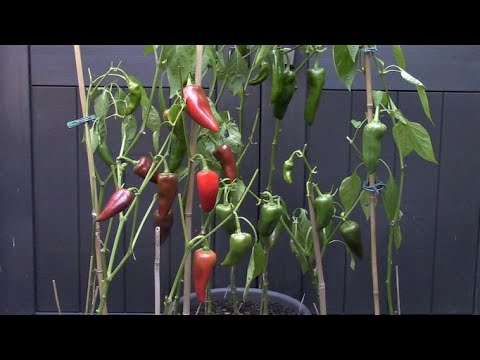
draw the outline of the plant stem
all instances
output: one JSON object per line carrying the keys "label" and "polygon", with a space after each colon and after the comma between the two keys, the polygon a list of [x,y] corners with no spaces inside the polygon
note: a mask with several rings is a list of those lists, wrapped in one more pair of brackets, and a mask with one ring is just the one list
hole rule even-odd
{"label": "plant stem", "polygon": [[157,226],[155,229],[155,249],[154,272],[155,296],[155,315],[161,315],[161,302],[160,273],[160,255],[161,251],[160,240],[160,227]]}
{"label": "plant stem", "polygon": [[401,171],[399,187],[398,200],[393,222],[392,222],[390,230],[390,234],[388,242],[387,265],[386,285],[387,287],[387,303],[389,314],[392,315],[394,314],[393,296],[392,289],[392,283],[393,259],[393,253],[394,241],[393,230],[394,226],[397,226],[401,204],[401,201],[403,193],[405,172],[405,168],[402,155],[400,152],[399,154]]}
{"label": "plant stem", "polygon": [[[191,240],[192,220],[193,193],[194,187],[194,177],[193,175],[195,167],[194,162],[189,162],[189,173],[186,197],[185,214],[187,239]],[[188,250],[184,266],[184,291],[183,314],[188,316],[190,313],[190,303],[191,281],[191,254]],[[196,45],[196,61],[195,80],[195,84],[201,86],[203,49],[203,45]],[[189,148],[190,154],[189,153],[190,159],[197,153],[197,139],[198,125],[196,122],[192,121],[190,136],[190,144]]]}
{"label": "plant stem", "polygon": [[230,270],[230,289],[232,306],[234,315],[239,315],[238,308],[237,300],[236,287],[236,275],[235,277],[236,267],[232,266]]}
{"label": "plant stem", "polygon": [[207,299],[206,304],[207,302],[206,311],[207,315],[212,315],[213,313],[213,303],[211,289],[212,285],[211,283],[211,279],[210,279],[207,285]]}
{"label": "plant stem", "polygon": [[[376,315],[380,315],[379,293],[378,278],[377,251],[376,213],[376,195],[374,192],[370,192],[369,202],[370,218],[371,259],[372,285],[373,291],[374,313]],[[372,83],[371,60],[371,53],[363,52],[364,61],[367,105],[367,119],[369,124],[373,119],[373,111],[374,107],[373,98]],[[369,185],[372,186],[376,181],[376,174],[369,174]],[[368,48],[370,45],[364,45],[364,48]]]}
{"label": "plant stem", "polygon": [[260,113],[260,109],[258,109],[256,114],[254,122],[252,126],[251,132],[247,143],[238,159],[236,163],[237,168],[239,167],[250,145],[253,144],[253,137],[255,133],[259,117]]}
{"label": "plant stem", "polygon": [[239,126],[240,134],[243,134],[244,132],[245,114],[246,96],[247,98],[246,91],[244,90],[242,90],[240,94],[239,116]]}
{"label": "plant stem", "polygon": [[90,256],[89,269],[89,274],[87,284],[86,304],[85,307],[85,315],[87,315],[89,310],[90,296],[90,291],[92,278],[93,266],[93,256]]}
{"label": "plant stem", "polygon": [[318,232],[315,224],[314,226],[316,217],[315,216],[313,205],[312,194],[307,197],[308,201],[309,211],[310,220],[312,225],[312,234],[314,249],[316,268],[316,274],[318,278],[318,282],[317,293],[319,300],[319,305],[320,315],[326,315],[326,293],[324,276],[323,271],[322,258],[320,246],[320,241]]}
{"label": "plant stem", "polygon": [[400,290],[399,277],[399,273],[398,266],[397,264],[395,268],[396,270],[396,281],[397,299],[397,314],[400,315],[401,315],[400,295]]}
{"label": "plant stem", "polygon": [[275,119],[274,137],[273,138],[271,151],[270,158],[269,172],[267,186],[267,191],[271,192],[271,188],[273,179],[273,174],[275,170],[276,155],[277,153],[278,147],[278,143],[279,135],[281,131],[281,120],[277,119]]}
{"label": "plant stem", "polygon": [[269,285],[268,280],[268,266],[270,250],[266,250],[265,262],[262,274],[262,287],[261,308],[261,315],[268,315],[269,313],[269,306],[268,285]]}

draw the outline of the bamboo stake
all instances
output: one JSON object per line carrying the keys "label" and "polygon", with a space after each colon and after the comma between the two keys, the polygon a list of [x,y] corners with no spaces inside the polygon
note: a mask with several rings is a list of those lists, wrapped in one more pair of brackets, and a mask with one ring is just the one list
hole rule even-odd
{"label": "bamboo stake", "polygon": [[54,280],[52,280],[53,286],[54,295],[57,308],[59,316],[60,315],[62,315],[59,299],[59,298],[56,285],[56,281]]}
{"label": "bamboo stake", "polygon": [[[186,233],[187,241],[191,240],[192,228],[192,216],[193,196],[194,184],[195,180],[194,173],[195,168],[193,162],[189,162],[189,169],[188,184],[186,196],[185,215]],[[184,267],[184,278],[183,315],[190,315],[190,303],[191,281],[191,252],[187,256]],[[196,59],[195,80],[195,84],[201,86],[202,74],[203,45],[196,45]],[[190,159],[197,151],[197,140],[198,124],[192,120],[190,134],[190,142],[189,146],[190,152]]]}
{"label": "bamboo stake", "polygon": [[[322,258],[320,246],[320,241],[318,232],[315,226],[312,226],[312,233],[314,248],[315,260],[318,280],[318,284],[317,292],[319,299],[319,305],[320,315],[326,315],[326,290],[323,271]],[[315,215],[312,201],[311,196],[307,196],[308,200],[310,220],[312,225],[316,224],[315,223]]]}
{"label": "bamboo stake", "polygon": [[[98,214],[99,211],[98,206],[98,200],[96,183],[95,178],[95,171],[93,155],[91,150],[90,129],[88,123],[84,123],[84,133],[87,156],[89,174],[90,186],[92,197],[92,213]],[[74,45],[74,49],[76,66],[79,89],[79,93],[83,116],[86,116],[87,111],[86,104],[87,103],[85,91],[85,84],[84,79],[80,45]],[[96,266],[96,270],[98,281],[100,288],[100,296],[103,297],[104,291],[103,271],[101,251],[100,224],[96,222],[95,227],[95,244]],[[103,312],[104,315],[108,314],[106,303]]]}
{"label": "bamboo stake", "polygon": [[155,229],[155,255],[154,268],[155,290],[155,315],[161,315],[161,299],[160,276],[160,233],[161,229],[157,226]]}
{"label": "bamboo stake", "polygon": [[[376,213],[376,195],[374,192],[370,192],[369,199],[370,221],[371,243],[371,262],[372,280],[373,290],[374,312],[375,315],[380,315],[379,295],[378,278],[377,251]],[[365,73],[365,74],[367,109],[367,118],[369,124],[373,119],[373,111],[374,107],[372,85],[371,58],[371,53],[367,52],[363,52]],[[376,180],[376,173],[372,174],[369,174],[369,185],[371,186],[375,184]],[[370,46],[368,45],[364,45],[364,50]]]}

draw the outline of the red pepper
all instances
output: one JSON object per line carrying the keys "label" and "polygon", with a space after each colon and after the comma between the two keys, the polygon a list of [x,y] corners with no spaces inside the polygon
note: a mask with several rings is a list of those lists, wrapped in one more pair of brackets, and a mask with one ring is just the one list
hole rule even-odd
{"label": "red pepper", "polygon": [[[143,157],[140,157],[133,169],[133,172],[142,178],[145,179],[152,164],[152,159],[146,156],[141,156]],[[158,171],[156,171],[152,176],[150,180],[152,182],[157,183]]]}
{"label": "red pepper", "polygon": [[132,191],[123,188],[119,188],[110,197],[102,211],[97,216],[95,220],[96,222],[100,222],[109,219],[124,210],[134,201],[135,195]]}
{"label": "red pepper", "polygon": [[159,226],[160,228],[160,245],[162,245],[167,239],[170,233],[170,231],[173,225],[174,219],[173,210],[171,209],[168,213],[163,219],[159,216],[159,212],[157,208],[154,213],[154,226]]}
{"label": "red pepper", "polygon": [[197,188],[200,200],[202,210],[205,212],[211,212],[215,206],[218,192],[219,188],[219,178],[218,174],[214,171],[205,168],[197,173]]}
{"label": "red pepper", "polygon": [[229,178],[232,183],[236,178],[236,163],[233,152],[228,144],[224,144],[217,148],[213,154],[215,157],[221,164],[225,177]]}
{"label": "red pepper", "polygon": [[219,127],[216,119],[213,114],[207,97],[202,87],[198,85],[190,85],[183,88],[183,93],[185,98],[186,106],[186,110],[189,116],[202,127],[206,128],[215,133],[219,131]]}
{"label": "red pepper", "polygon": [[158,196],[158,205],[159,217],[163,220],[167,215],[172,207],[178,192],[178,178],[176,174],[170,173],[161,173],[157,176]]}
{"label": "red pepper", "polygon": [[207,248],[201,248],[203,249],[198,249],[194,252],[193,263],[193,269],[194,285],[196,293],[197,300],[201,303],[205,303],[206,293],[206,288],[214,267],[216,263],[217,257],[215,252]]}

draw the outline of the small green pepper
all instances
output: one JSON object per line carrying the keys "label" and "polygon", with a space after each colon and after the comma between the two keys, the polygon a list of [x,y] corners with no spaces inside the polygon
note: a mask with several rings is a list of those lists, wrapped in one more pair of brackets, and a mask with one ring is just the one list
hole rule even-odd
{"label": "small green pepper", "polygon": [[106,139],[104,139],[104,141],[98,145],[96,151],[102,161],[109,167],[115,164],[115,163],[109,150],[108,145]]}
{"label": "small green pepper", "polygon": [[305,120],[308,125],[312,125],[316,114],[323,89],[324,85],[325,75],[325,68],[321,68],[315,63],[314,67],[307,70],[307,94],[305,107],[304,112],[304,116]]}
{"label": "small green pepper", "polygon": [[187,145],[184,136],[179,139],[176,135],[172,134],[172,138],[169,151],[169,155],[167,163],[168,163],[168,167],[170,172],[175,172],[179,168],[183,161],[185,157],[187,150]]}
{"label": "small green pepper", "polygon": [[141,89],[141,85],[136,78],[128,77],[127,80],[127,85],[129,92],[125,100],[126,102],[125,116],[131,115],[138,107],[140,103],[142,94]]}
{"label": "small green pepper", "polygon": [[247,253],[251,246],[252,242],[252,236],[249,234],[238,231],[230,236],[229,246],[230,245],[229,251],[221,264],[223,266],[233,266],[239,263],[242,257]]}
{"label": "small green pepper", "polygon": [[[218,204],[215,209],[215,213],[217,217],[219,223],[223,221],[231,214],[233,214],[234,206],[233,204],[229,203],[225,204]],[[232,215],[223,226],[223,228],[229,235],[233,234],[237,229],[235,217],[236,216]]]}
{"label": "small green pepper", "polygon": [[285,161],[283,165],[283,175],[284,179],[287,184],[292,184],[293,180],[292,179],[292,171],[294,166],[294,162],[291,156],[290,158]]}
{"label": "small green pepper", "polygon": [[387,126],[381,122],[377,119],[374,119],[373,121],[365,125],[363,130],[362,143],[362,157],[365,164],[367,170],[370,175],[376,171],[381,153],[382,138],[383,138],[387,130]]}
{"label": "small green pepper", "polygon": [[339,232],[345,243],[353,254],[361,260],[363,256],[363,250],[361,236],[361,232],[359,224],[351,220],[346,220],[340,227]]}
{"label": "small green pepper", "polygon": [[272,108],[273,116],[277,119],[281,120],[284,116],[295,91],[295,72],[287,68],[282,72],[280,80],[281,82],[281,92],[277,99],[272,103]]}
{"label": "small green pepper", "polygon": [[270,237],[279,223],[281,218],[283,209],[281,205],[276,203],[272,199],[270,202],[266,203],[261,206],[258,224],[258,233],[260,240],[265,247],[269,248],[274,244],[270,244]]}
{"label": "small green pepper", "polygon": [[261,65],[259,73],[254,78],[249,81],[249,85],[253,85],[254,86],[260,84],[266,80],[269,74],[270,70],[270,65],[267,61],[263,61]]}
{"label": "small green pepper", "polygon": [[318,232],[319,231],[324,228],[328,226],[331,221],[334,214],[334,208],[335,210],[333,198],[331,194],[327,193],[328,194],[323,194],[315,198],[313,202],[316,219],[316,224]]}

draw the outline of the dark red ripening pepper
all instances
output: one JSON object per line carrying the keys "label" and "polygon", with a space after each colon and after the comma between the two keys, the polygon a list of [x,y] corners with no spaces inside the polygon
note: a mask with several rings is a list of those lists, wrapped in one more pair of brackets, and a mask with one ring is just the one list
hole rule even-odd
{"label": "dark red ripening pepper", "polygon": [[176,174],[170,173],[161,173],[157,176],[158,196],[158,207],[159,215],[160,219],[164,219],[172,208],[174,202],[178,192],[178,178]]}
{"label": "dark red ripening pepper", "polygon": [[194,252],[193,261],[193,270],[194,286],[196,293],[196,297],[200,303],[205,303],[206,295],[206,288],[214,267],[216,263],[217,257],[215,252],[207,248],[201,248],[203,249],[198,249]]}
{"label": "dark red ripening pepper", "polygon": [[197,188],[200,200],[202,210],[205,212],[211,212],[215,206],[218,192],[219,188],[219,178],[218,174],[214,171],[205,168],[197,173]]}
{"label": "dark red ripening pepper", "polygon": [[159,212],[157,208],[154,213],[154,226],[159,226],[160,228],[160,245],[162,245],[167,239],[170,233],[170,231],[173,225],[174,220],[173,209],[171,209],[168,213],[163,219],[159,216]]}
{"label": "dark red ripening pepper", "polygon": [[187,85],[183,90],[183,92],[186,104],[186,111],[191,118],[201,126],[210,130],[215,133],[219,131],[219,127],[216,119],[213,114],[207,97],[202,87],[198,85]]}
{"label": "dark red ripening pepper", "polygon": [[97,222],[105,221],[116,215],[127,208],[133,201],[135,197],[135,193],[129,190],[122,188],[115,191],[111,196],[104,207],[102,211],[97,216],[95,220]]}
{"label": "dark red ripening pepper", "polygon": [[[140,157],[133,169],[133,172],[142,178],[145,179],[152,164],[152,159],[146,156],[141,156],[143,157]],[[157,178],[159,173],[157,170],[152,176],[150,180],[152,182],[157,183]]]}
{"label": "dark red ripening pepper", "polygon": [[221,164],[225,177],[229,178],[230,182],[233,182],[236,178],[236,163],[233,152],[228,144],[222,144],[219,148],[215,150],[213,154],[215,157]]}

